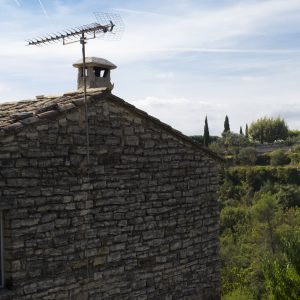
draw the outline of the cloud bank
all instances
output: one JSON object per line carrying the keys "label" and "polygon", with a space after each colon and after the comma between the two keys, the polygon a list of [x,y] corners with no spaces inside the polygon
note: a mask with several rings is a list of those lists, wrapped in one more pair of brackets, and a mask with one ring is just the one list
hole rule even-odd
{"label": "cloud bank", "polygon": [[187,134],[202,134],[205,116],[208,116],[211,134],[221,134],[225,115],[229,116],[232,130],[238,131],[240,127],[259,117],[279,114],[287,120],[291,127],[300,128],[300,123],[295,116],[300,112],[299,102],[300,55],[299,22],[300,4],[299,0],[276,0],[212,1],[202,0],[160,1],[159,5],[150,1],[98,1],[94,0],[74,1],[67,0],[19,1],[0,0],[0,32],[6,38],[0,49],[0,101],[31,98],[39,94],[57,94],[76,88],[76,70],[71,67],[72,63],[80,57],[80,47],[77,43],[68,46],[56,45],[41,47],[25,47],[25,39],[96,21],[90,9],[119,12],[122,16],[127,29],[121,42],[90,41],[87,45],[87,55],[105,57],[117,64],[119,68],[111,74],[116,86],[114,92],[126,100],[143,109]]}

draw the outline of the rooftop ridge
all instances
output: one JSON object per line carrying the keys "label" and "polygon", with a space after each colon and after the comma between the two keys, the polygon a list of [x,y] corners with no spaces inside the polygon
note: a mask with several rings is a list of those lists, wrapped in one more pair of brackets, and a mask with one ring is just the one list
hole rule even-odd
{"label": "rooftop ridge", "polygon": [[[65,93],[61,96],[38,96],[38,100],[33,100],[4,103],[0,104],[0,137],[12,134],[21,130],[26,126],[35,125],[46,120],[55,118],[61,113],[69,112],[85,104],[83,91],[78,91]],[[172,135],[173,135],[197,149],[205,153],[214,159],[219,161],[223,161],[223,158],[216,153],[205,147],[169,125],[150,115],[146,112],[140,109],[111,93],[110,89],[106,88],[98,88],[96,89],[89,89],[87,92],[87,99],[88,103],[101,100],[107,99],[115,104],[120,105],[139,116],[150,121],[163,128]]]}
{"label": "rooftop ridge", "polygon": [[224,158],[219,155],[218,154],[199,143],[195,141],[178,130],[154,117],[150,115],[146,112],[142,110],[137,108],[133,105],[116,96],[112,94],[110,94],[108,98],[116,103],[120,104],[130,110],[142,117],[147,119],[151,121],[161,127],[162,127],[171,134],[188,143],[192,146],[202,151],[218,161],[223,162]]}
{"label": "rooftop ridge", "polygon": [[[0,103],[0,136],[14,133],[19,130],[28,125],[36,124],[45,120],[46,119],[50,119],[64,112],[70,111],[84,104],[84,95],[82,91],[75,92],[70,92],[66,93],[61,96],[38,96],[38,100],[23,100],[15,102]],[[87,102],[91,101],[91,96],[95,94],[104,95],[111,92],[107,89],[102,89],[91,89],[87,91]]]}

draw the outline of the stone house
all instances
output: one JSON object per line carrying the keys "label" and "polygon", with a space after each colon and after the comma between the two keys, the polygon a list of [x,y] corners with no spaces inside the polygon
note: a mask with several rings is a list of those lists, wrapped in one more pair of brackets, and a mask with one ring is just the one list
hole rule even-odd
{"label": "stone house", "polygon": [[[80,74],[78,81],[79,90],[59,97],[38,96],[36,100],[0,104],[0,237],[1,245],[0,300],[67,299],[219,299],[219,213],[217,199],[219,157],[174,129],[112,94],[109,76],[113,65],[105,60],[90,58],[87,70],[89,89],[87,98],[88,122],[85,121],[85,108]],[[75,65],[83,75],[82,65],[79,61]],[[87,164],[87,152],[90,158]]]}

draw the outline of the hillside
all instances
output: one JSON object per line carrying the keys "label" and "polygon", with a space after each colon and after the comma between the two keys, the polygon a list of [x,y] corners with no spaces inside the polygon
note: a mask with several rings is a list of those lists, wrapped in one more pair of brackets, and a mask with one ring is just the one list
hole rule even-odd
{"label": "hillside", "polygon": [[235,166],[225,168],[222,174],[222,182],[219,192],[221,211],[221,249],[222,271],[222,299],[300,299],[300,170],[300,166],[296,165],[274,166],[251,166]]}

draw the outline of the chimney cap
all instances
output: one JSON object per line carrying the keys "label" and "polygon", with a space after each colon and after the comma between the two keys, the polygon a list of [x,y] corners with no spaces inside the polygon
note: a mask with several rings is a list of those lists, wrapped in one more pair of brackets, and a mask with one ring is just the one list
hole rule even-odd
{"label": "chimney cap", "polygon": [[[113,69],[117,68],[117,66],[111,62],[105,59],[96,57],[86,57],[86,66],[89,67],[91,66],[104,68],[107,69]],[[73,64],[73,67],[79,68],[83,66],[83,59],[80,59]]]}

